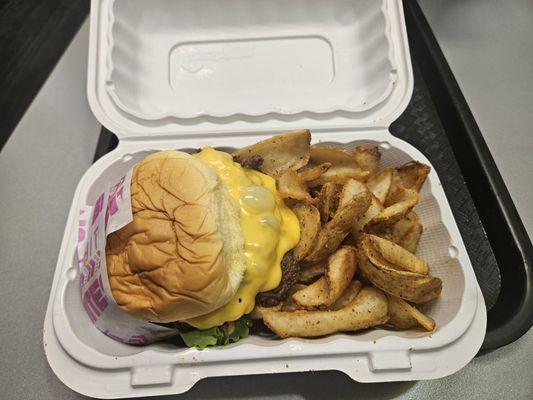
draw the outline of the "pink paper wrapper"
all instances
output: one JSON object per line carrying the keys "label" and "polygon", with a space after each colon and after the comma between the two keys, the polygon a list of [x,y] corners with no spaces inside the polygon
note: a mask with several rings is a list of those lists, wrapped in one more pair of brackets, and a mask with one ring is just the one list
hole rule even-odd
{"label": "pink paper wrapper", "polygon": [[124,343],[136,345],[145,345],[177,333],[175,330],[134,318],[119,308],[111,293],[108,279],[105,252],[107,235],[118,230],[133,220],[131,202],[131,178],[132,170],[107,190],[100,194],[94,204],[84,206],[80,209],[79,216],[77,247],[80,282],[80,291],[83,305],[92,323],[101,331],[111,338]]}

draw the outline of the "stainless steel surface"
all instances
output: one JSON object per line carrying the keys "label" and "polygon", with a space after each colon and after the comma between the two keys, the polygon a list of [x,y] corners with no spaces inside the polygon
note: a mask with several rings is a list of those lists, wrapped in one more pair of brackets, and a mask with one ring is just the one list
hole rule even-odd
{"label": "stainless steel surface", "polygon": [[[64,386],[48,367],[42,348],[42,326],[51,283],[68,210],[77,182],[91,162],[100,127],[89,110],[85,95],[85,83],[88,28],[85,24],[10,139],[0,155],[0,292],[5,300],[0,303],[2,345],[0,349],[0,399],[76,399],[81,397]],[[532,206],[528,201],[532,194],[529,175],[533,168],[533,158],[526,154],[533,150],[528,114],[533,102],[533,90],[530,77],[524,80],[533,62],[532,45],[533,23],[531,2],[522,1],[508,2],[506,9],[516,7],[521,10],[502,12],[503,3],[475,1],[422,2],[436,31],[491,149],[532,235]],[[524,399],[533,397],[533,356],[533,330],[515,343],[475,359],[461,371],[447,378],[417,383],[358,384],[341,374],[332,372],[210,379],[200,382],[188,393],[177,398],[219,398],[320,399],[324,398],[411,399],[509,398]],[[491,62],[486,64],[476,59],[484,55],[471,48],[490,39],[477,36],[490,35],[494,48],[487,41],[483,48]],[[515,57],[509,57],[515,45],[523,48]],[[517,45],[511,38],[519,39],[522,33],[524,38]],[[449,6],[453,11],[451,18],[445,15]],[[461,33],[456,27],[469,27]],[[508,36],[508,42],[498,35]],[[521,101],[514,99],[513,92]]]}

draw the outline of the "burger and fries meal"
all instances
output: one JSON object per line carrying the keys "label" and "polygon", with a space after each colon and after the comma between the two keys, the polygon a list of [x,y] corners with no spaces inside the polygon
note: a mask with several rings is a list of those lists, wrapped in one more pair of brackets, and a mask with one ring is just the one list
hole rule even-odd
{"label": "burger and fries meal", "polygon": [[133,168],[131,184],[133,221],[107,237],[106,258],[110,289],[117,304],[125,312],[138,319],[176,328],[187,346],[202,348],[211,345],[224,345],[246,337],[252,324],[261,322],[279,337],[315,337],[376,327],[400,330],[414,329],[430,332],[435,329],[435,321],[417,309],[418,305],[435,299],[441,294],[442,280],[431,275],[430,266],[415,254],[423,228],[414,209],[419,201],[419,192],[430,170],[428,166],[415,161],[392,168],[379,169],[380,153],[378,147],[360,146],[350,149],[327,145],[312,146],[309,129],[280,134],[230,154],[207,147],[194,154],[177,151],[164,151],[151,154]]}

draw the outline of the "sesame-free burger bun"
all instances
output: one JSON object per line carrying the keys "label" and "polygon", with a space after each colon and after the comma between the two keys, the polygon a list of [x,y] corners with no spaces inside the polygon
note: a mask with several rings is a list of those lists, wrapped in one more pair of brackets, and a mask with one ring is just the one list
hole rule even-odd
{"label": "sesame-free burger bun", "polygon": [[189,154],[177,151],[165,151],[152,154],[134,167],[131,182],[132,222],[108,236],[106,251],[107,268],[110,286],[113,296],[120,308],[139,319],[156,322],[170,322],[184,320],[208,313],[227,303],[233,296],[240,285],[245,268],[243,236],[238,208],[216,172],[199,160]]}

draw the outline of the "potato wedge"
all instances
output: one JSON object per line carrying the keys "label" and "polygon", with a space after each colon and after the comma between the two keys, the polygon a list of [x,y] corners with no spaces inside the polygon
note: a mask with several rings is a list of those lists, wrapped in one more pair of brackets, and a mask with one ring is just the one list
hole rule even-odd
{"label": "potato wedge", "polygon": [[378,148],[374,146],[358,146],[350,150],[341,147],[329,146],[312,146],[310,153],[310,164],[315,165],[328,162],[331,163],[332,167],[347,167],[356,169],[366,173],[367,177],[375,172],[381,156]]}
{"label": "potato wedge", "polygon": [[363,192],[367,192],[368,190],[364,183],[361,182],[354,179],[349,179],[343,186],[339,196],[339,200],[338,207],[341,208],[348,204],[351,199],[356,195]]}
{"label": "potato wedge", "polygon": [[277,175],[276,180],[276,184],[278,191],[283,198],[290,198],[296,200],[311,203],[315,202],[309,193],[306,185],[300,178],[297,172],[293,170],[288,169],[282,171]]}
{"label": "potato wedge", "polygon": [[328,258],[328,263],[325,272],[325,278],[329,287],[329,294],[328,305],[332,304],[339,298],[342,293],[350,283],[355,273],[357,265],[357,261],[356,248],[349,246],[342,246]]}
{"label": "potato wedge", "polygon": [[334,206],[338,194],[337,191],[337,185],[333,183],[327,183],[322,186],[316,201],[318,209],[320,213],[322,223],[326,223],[330,218],[333,214],[335,209]]}
{"label": "potato wedge", "polygon": [[351,234],[353,239],[356,243],[358,241],[361,234],[364,230],[365,225],[373,218],[380,214],[384,208],[379,200],[375,195],[371,194],[371,203],[369,207],[362,217],[355,221],[354,222]]}
{"label": "potato wedge", "polygon": [[317,179],[308,182],[308,186],[312,188],[313,187],[324,185],[324,184],[329,182],[339,184],[344,184],[351,179],[355,179],[361,181],[365,181],[371,173],[367,171],[364,171],[358,167],[338,165],[333,165]]}
{"label": "potato wedge", "polygon": [[310,309],[325,308],[329,303],[329,295],[330,289],[325,276],[323,276],[305,288],[293,294],[292,297],[293,301],[301,307],[303,308]]}
{"label": "potato wedge", "polygon": [[414,254],[417,249],[419,241],[423,231],[423,227],[420,223],[416,223],[397,243],[402,247]]}
{"label": "potato wedge", "polygon": [[388,229],[387,233],[391,235],[391,240],[397,243],[397,241],[402,239],[415,225],[419,223],[419,218],[415,211],[410,211],[405,217],[400,220],[395,224]]}
{"label": "potato wedge", "polygon": [[342,147],[334,146],[312,146],[310,150],[310,165],[318,165],[324,163],[329,163],[333,166],[340,166],[351,167],[360,169],[360,166],[354,153]]}
{"label": "potato wedge", "polygon": [[398,187],[402,187],[406,189],[410,189],[419,192],[431,169],[429,166],[416,161],[411,161],[395,169],[392,180],[391,189],[390,193],[394,192]]}
{"label": "potato wedge", "polygon": [[381,203],[384,203],[388,195],[392,182],[394,170],[393,168],[386,168],[371,176],[366,182],[368,189],[379,199]]}
{"label": "potato wedge", "polygon": [[298,281],[304,283],[309,283],[315,280],[318,276],[324,275],[326,266],[326,261],[321,261],[321,262],[313,264],[306,266],[301,266],[299,274]]}
{"label": "potato wedge", "polygon": [[234,160],[239,163],[245,163],[249,158],[261,156],[262,160],[259,170],[269,175],[274,177],[282,171],[287,169],[296,170],[303,167],[308,163],[310,155],[310,145],[311,135],[308,129],[292,131],[279,134],[257,143],[240,149],[233,153]]}
{"label": "potato wedge", "polygon": [[294,206],[292,209],[298,219],[300,227],[300,240],[294,250],[294,254],[297,260],[303,260],[311,250],[317,239],[321,226],[319,211],[314,206],[307,204],[301,204],[301,203]]}
{"label": "potato wedge", "polygon": [[410,189],[398,188],[392,196],[392,198],[390,193],[387,202],[391,198],[394,202],[388,206],[379,214],[371,219],[365,226],[365,231],[377,232],[386,228],[394,224],[406,216],[419,201],[419,197],[417,192]]}
{"label": "potato wedge", "polygon": [[374,285],[387,293],[417,304],[428,302],[436,298],[440,295],[442,288],[442,282],[439,278],[428,275],[424,275],[411,272],[397,270],[374,265],[364,254],[359,254],[359,262],[358,269],[366,279]]}
{"label": "potato wedge", "polygon": [[298,171],[298,174],[301,180],[304,182],[312,181],[318,179],[331,167],[331,163],[327,162],[318,165],[305,168]]}
{"label": "potato wedge", "polygon": [[324,225],[320,232],[313,248],[304,260],[308,262],[316,262],[324,259],[338,248],[341,243],[351,230],[353,225],[353,221],[357,220],[365,213],[369,206],[372,198],[368,192],[363,192],[353,197],[348,204],[343,207],[338,209],[332,219]]}
{"label": "potato wedge", "polygon": [[388,302],[386,297],[379,289],[372,287],[364,287],[352,302],[345,307],[335,311],[306,311],[302,310],[291,312],[286,312],[266,309],[263,313],[263,321],[272,331],[282,338],[289,337],[316,337],[338,332],[355,331],[383,324],[388,321]]}
{"label": "potato wedge", "polygon": [[399,181],[404,188],[413,189],[417,191],[420,190],[428,175],[431,170],[431,167],[422,163],[415,161],[411,161],[401,166],[396,169],[397,173],[395,180],[397,182]]}
{"label": "potato wedge", "polygon": [[374,146],[358,146],[351,151],[354,155],[357,163],[359,167],[365,171],[369,172],[369,176],[370,175],[374,174],[378,167],[381,156],[381,154],[378,147]]}
{"label": "potato wedge", "polygon": [[309,309],[318,308],[324,308],[334,303],[341,295],[353,278],[357,265],[355,248],[348,246],[343,246],[329,257],[325,270],[324,276],[302,290],[295,293],[293,296],[294,301],[301,306]]}
{"label": "potato wedge", "polygon": [[351,281],[348,286],[341,295],[329,308],[331,310],[337,310],[345,307],[352,302],[359,293],[362,288],[362,283],[359,281]]}
{"label": "potato wedge", "polygon": [[414,254],[416,251],[423,229],[423,228],[418,219],[417,215],[413,210],[402,219],[382,232],[377,233],[378,236],[390,240]]}
{"label": "potato wedge", "polygon": [[429,265],[423,260],[419,258],[402,247],[393,242],[371,234],[364,234],[360,240],[361,248],[364,252],[367,258],[375,265],[394,269],[407,271],[425,275],[429,274]]}
{"label": "potato wedge", "polygon": [[323,185],[328,182],[340,184],[346,183],[349,179],[364,180],[369,176],[370,172],[363,169],[359,164],[358,157],[364,159],[364,156],[360,155],[359,152],[350,151],[341,147],[327,146],[313,146],[310,150],[310,165],[318,165],[328,163],[331,165],[328,170],[323,173],[319,178],[312,180],[308,182],[309,187],[314,187]]}
{"label": "potato wedge", "polygon": [[387,294],[389,305],[389,319],[388,324],[392,325],[395,329],[404,330],[418,327],[429,332],[433,331],[436,325],[435,321],[422,313],[415,307],[400,298]]}

